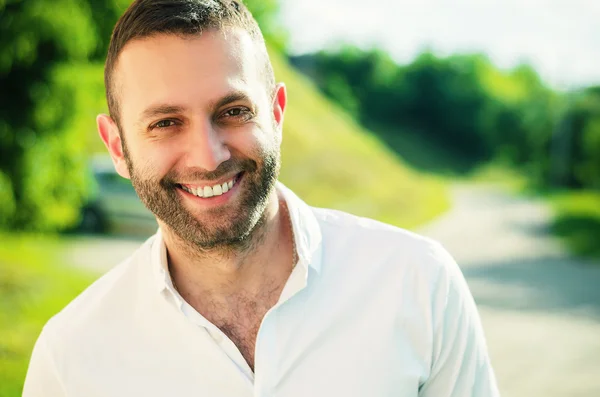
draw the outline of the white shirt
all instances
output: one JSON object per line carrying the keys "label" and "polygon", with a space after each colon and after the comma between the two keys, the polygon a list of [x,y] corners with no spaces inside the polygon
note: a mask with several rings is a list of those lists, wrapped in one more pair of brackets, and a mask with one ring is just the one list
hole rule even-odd
{"label": "white shirt", "polygon": [[22,396],[117,397],[216,396],[257,397],[366,397],[490,397],[499,395],[475,304],[460,270],[449,254],[436,242],[401,229],[337,211],[309,207],[283,185],[277,184],[289,207],[299,259],[285,286],[278,302],[264,317],[256,341],[254,374],[231,340],[184,301],[172,287],[166,265],[166,250],[160,232],[148,240],[130,257],[98,280],[46,324],[34,348]]}

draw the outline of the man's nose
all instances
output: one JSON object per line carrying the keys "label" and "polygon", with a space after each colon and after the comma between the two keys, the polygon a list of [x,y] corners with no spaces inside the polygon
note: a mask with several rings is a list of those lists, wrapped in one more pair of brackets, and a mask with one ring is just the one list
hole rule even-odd
{"label": "man's nose", "polygon": [[230,158],[231,154],[224,140],[224,134],[216,128],[209,119],[198,124],[190,131],[191,137],[189,142],[189,147],[185,148],[188,157],[187,162],[189,167],[198,167],[208,171],[214,171],[222,163]]}

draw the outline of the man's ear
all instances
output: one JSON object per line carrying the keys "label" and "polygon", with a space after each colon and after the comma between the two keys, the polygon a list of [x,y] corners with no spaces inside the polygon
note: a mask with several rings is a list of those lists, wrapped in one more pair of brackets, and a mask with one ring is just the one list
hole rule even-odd
{"label": "man's ear", "polygon": [[122,139],[121,138],[119,128],[111,117],[105,114],[101,114],[96,117],[98,131],[101,138],[107,148],[112,159],[116,170],[122,177],[130,179],[129,171],[127,165],[123,151]]}
{"label": "man's ear", "polygon": [[281,133],[283,122],[285,109],[287,104],[287,94],[286,87],[284,83],[280,83],[276,85],[273,102],[273,118],[278,129]]}

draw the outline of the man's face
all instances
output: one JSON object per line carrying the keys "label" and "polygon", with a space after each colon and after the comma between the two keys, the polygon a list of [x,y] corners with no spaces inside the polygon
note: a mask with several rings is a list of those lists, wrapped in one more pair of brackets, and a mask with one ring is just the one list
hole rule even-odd
{"label": "man's face", "polygon": [[[231,246],[247,240],[260,221],[273,190],[279,172],[282,112],[285,105],[285,90],[279,86],[275,102],[266,88],[255,45],[249,35],[236,29],[224,32],[208,31],[199,36],[181,38],[174,35],[160,35],[128,43],[120,55],[115,71],[115,86],[120,108],[120,121],[126,170],[116,161],[119,172],[130,179],[142,201],[157,217],[182,239],[202,248]],[[114,159],[120,155],[116,143],[110,144],[100,131]]]}

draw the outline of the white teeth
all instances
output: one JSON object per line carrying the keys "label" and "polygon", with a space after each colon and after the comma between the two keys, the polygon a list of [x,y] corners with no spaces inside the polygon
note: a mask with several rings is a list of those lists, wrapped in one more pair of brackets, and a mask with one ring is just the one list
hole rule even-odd
{"label": "white teeth", "polygon": [[228,192],[232,188],[235,183],[233,179],[231,181],[216,185],[212,186],[207,186],[203,187],[193,188],[185,186],[182,186],[182,189],[189,193],[190,193],[198,197],[202,197],[207,198],[221,195]]}
{"label": "white teeth", "polygon": [[214,196],[218,196],[222,194],[222,188],[220,184],[218,185],[214,185],[212,188]]}

